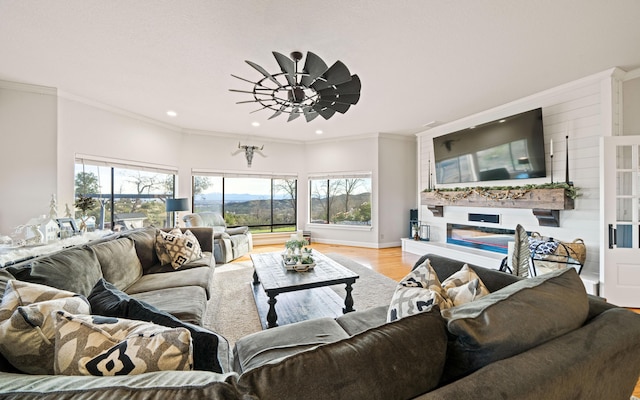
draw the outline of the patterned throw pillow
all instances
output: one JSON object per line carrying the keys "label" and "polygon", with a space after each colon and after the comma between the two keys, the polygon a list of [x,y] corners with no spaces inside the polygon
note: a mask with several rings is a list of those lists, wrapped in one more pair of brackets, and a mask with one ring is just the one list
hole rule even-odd
{"label": "patterned throw pillow", "polygon": [[161,230],[157,230],[156,236],[155,247],[156,253],[160,261],[161,265],[171,264],[171,260],[169,255],[166,250],[165,243],[166,239],[165,239],[167,235],[181,235],[182,233],[179,228],[174,228],[168,233]]}
{"label": "patterned throw pillow", "polygon": [[463,304],[473,301],[489,294],[489,291],[481,280],[473,270],[465,263],[462,268],[442,282],[442,286],[448,297],[452,302],[454,307]]}
{"label": "patterned throw pillow", "polygon": [[434,305],[438,305],[441,310],[451,307],[453,304],[442,287],[440,282],[428,259],[424,263],[417,267],[400,281],[393,295],[387,317],[387,323],[410,315],[431,310]]}
{"label": "patterned throw pillow", "polygon": [[60,375],[85,375],[102,376],[133,375],[148,372],[170,370],[193,370],[193,355],[190,332],[184,328],[169,328],[146,322],[108,317],[85,315],[74,315],[60,310],[56,315],[54,373]]}
{"label": "patterned throw pillow", "polygon": [[64,291],[43,285],[14,280],[9,280],[0,307],[0,351],[9,362],[15,367],[26,373],[35,374],[53,374],[53,366],[55,327],[55,318],[53,313],[58,310],[64,310],[74,313],[90,313],[89,303],[85,297],[72,292]]}
{"label": "patterned throw pillow", "polygon": [[158,255],[163,265],[170,264],[174,269],[178,269],[184,264],[202,257],[202,251],[198,240],[190,230],[185,231],[184,234],[177,228],[167,233],[160,231],[160,235],[156,240],[164,249],[164,254],[161,256],[159,252]]}

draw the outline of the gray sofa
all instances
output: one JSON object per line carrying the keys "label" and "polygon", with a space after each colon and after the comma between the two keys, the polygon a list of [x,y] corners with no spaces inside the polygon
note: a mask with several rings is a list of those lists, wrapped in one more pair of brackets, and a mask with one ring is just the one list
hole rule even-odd
{"label": "gray sofa", "polygon": [[[525,280],[500,272],[472,266],[492,294],[480,300],[441,313],[437,308],[387,323],[387,306],[349,313],[338,318],[320,318],[283,326],[245,336],[236,342],[232,358],[221,337],[215,356],[228,362],[222,372],[200,371],[169,371],[145,373],[141,375],[108,377],[29,375],[21,373],[0,358],[0,398],[39,399],[165,398],[178,399],[206,398],[211,399],[468,399],[612,399],[628,400],[640,373],[640,316],[586,294],[575,271],[569,270]],[[186,286],[195,293],[201,285],[177,285],[177,271],[166,271],[153,257],[150,247],[150,232],[139,230],[112,237],[105,241],[133,240],[142,264],[148,266],[137,287],[144,287],[144,276],[158,274],[155,290],[177,290]],[[93,284],[86,274],[78,274],[72,286],[55,274],[45,277],[36,262],[20,266],[0,271],[0,283],[11,277],[53,284],[82,293]],[[416,265],[428,256],[441,281],[461,268],[462,262],[427,254]],[[81,268],[79,250],[68,249],[67,264]],[[165,292],[169,303],[176,302],[189,309],[189,301]],[[160,307],[180,315],[175,308],[154,297],[146,297]],[[99,253],[101,241],[81,248],[93,254]],[[210,231],[200,231],[199,240],[206,242],[212,236]],[[185,269],[201,269],[210,280],[211,265]],[[129,293],[132,298],[145,292]]]}
{"label": "gray sofa", "polygon": [[214,256],[217,264],[222,264],[230,262],[249,253],[253,248],[253,241],[251,232],[247,226],[232,227],[227,227],[225,220],[220,213],[214,212],[200,212],[184,215],[183,220],[187,227],[211,227],[214,232]]}

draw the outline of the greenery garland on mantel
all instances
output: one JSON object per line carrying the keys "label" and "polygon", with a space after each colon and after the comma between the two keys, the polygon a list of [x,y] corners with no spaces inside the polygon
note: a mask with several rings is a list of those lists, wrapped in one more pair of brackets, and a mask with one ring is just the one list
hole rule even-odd
{"label": "greenery garland on mantel", "polygon": [[[532,190],[541,189],[564,189],[567,197],[574,199],[580,196],[579,188],[567,183],[547,183],[543,184],[533,184],[521,186],[503,186],[481,187],[474,187],[436,188],[422,190],[426,193],[434,193],[435,197],[454,202],[458,200],[466,198],[473,194],[492,200],[516,200],[523,197]],[[453,193],[442,193],[444,192],[455,192]]]}

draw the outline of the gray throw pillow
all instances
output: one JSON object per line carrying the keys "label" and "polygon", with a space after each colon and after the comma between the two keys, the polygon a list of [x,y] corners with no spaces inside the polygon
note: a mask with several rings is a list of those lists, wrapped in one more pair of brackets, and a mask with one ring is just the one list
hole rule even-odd
{"label": "gray throw pillow", "polygon": [[589,307],[587,295],[584,286],[575,269],[569,268],[529,279],[523,279],[477,300],[460,306],[442,310],[442,315],[447,322],[450,336],[448,348],[447,362],[443,376],[443,383],[448,383],[496,361],[516,355],[582,326],[587,317]]}
{"label": "gray throw pillow", "polygon": [[6,269],[17,279],[33,283],[37,283],[88,296],[96,282],[103,277],[101,268],[96,255],[91,248],[78,246],[63,250],[48,256],[39,258],[26,265],[20,265],[16,267],[10,266]]}
{"label": "gray throw pillow", "polygon": [[92,246],[100,264],[104,278],[118,288],[124,290],[139,279],[143,275],[142,266],[135,249],[133,241],[129,238],[120,238],[114,240],[106,241]]}

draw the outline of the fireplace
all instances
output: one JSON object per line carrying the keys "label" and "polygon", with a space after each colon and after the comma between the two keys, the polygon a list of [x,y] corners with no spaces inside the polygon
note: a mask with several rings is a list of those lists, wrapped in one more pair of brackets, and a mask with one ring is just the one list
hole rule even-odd
{"label": "fireplace", "polygon": [[508,254],[508,241],[514,241],[515,230],[498,228],[447,223],[447,243],[504,254]]}

